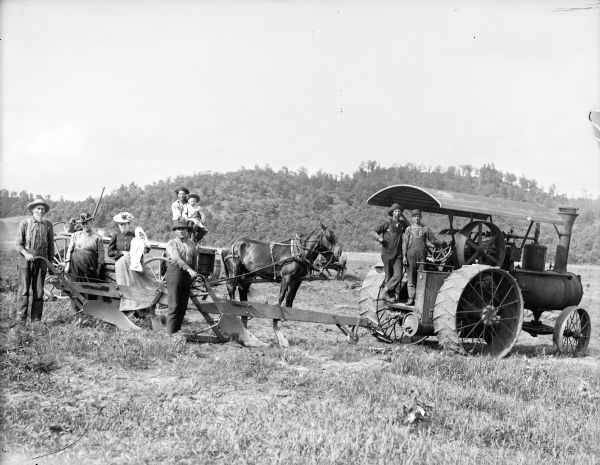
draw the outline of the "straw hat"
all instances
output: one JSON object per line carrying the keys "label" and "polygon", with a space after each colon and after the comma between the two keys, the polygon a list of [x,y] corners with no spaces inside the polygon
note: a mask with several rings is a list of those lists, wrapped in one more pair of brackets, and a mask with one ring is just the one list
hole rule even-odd
{"label": "straw hat", "polygon": [[130,223],[134,218],[134,217],[131,213],[127,212],[122,212],[120,213],[119,213],[113,217],[113,221],[120,224],[125,223]]}
{"label": "straw hat", "polygon": [[180,191],[183,191],[187,196],[190,192],[189,189],[188,189],[184,187],[177,187],[175,190],[175,194],[178,195]]}
{"label": "straw hat", "polygon": [[37,197],[36,199],[29,203],[28,203],[27,207],[29,211],[32,211],[34,207],[38,206],[39,205],[43,205],[45,208],[47,213],[50,209],[50,205],[41,197]]}
{"label": "straw hat", "polygon": [[417,209],[415,209],[411,211],[411,216],[422,216],[421,210]]}

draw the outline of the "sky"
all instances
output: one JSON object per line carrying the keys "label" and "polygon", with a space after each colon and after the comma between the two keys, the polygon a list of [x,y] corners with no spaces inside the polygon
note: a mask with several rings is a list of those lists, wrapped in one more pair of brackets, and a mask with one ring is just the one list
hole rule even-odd
{"label": "sky", "polygon": [[5,0],[0,3],[1,117],[0,187],[77,200],[133,182],[142,187],[165,178],[207,171],[224,172],[259,166],[352,174],[362,161],[376,160],[382,167],[410,163],[427,167],[494,164],[497,169],[536,180],[546,189],[553,184],[560,195],[600,197],[600,145],[595,141],[587,113],[600,108],[600,4],[587,1],[489,1],[348,1],[320,0],[288,1]]}

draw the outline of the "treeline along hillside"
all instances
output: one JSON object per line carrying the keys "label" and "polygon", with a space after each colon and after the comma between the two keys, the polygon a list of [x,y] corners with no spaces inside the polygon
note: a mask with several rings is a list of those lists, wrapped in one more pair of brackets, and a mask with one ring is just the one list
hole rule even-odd
{"label": "treeline along hillside", "polygon": [[[269,241],[283,240],[319,227],[320,221],[336,230],[345,251],[378,251],[377,245],[367,233],[386,216],[385,209],[365,205],[367,198],[378,190],[393,184],[411,184],[419,186],[531,202],[553,209],[560,205],[579,207],[579,213],[571,243],[570,262],[600,264],[600,199],[581,198],[573,199],[558,194],[555,185],[544,189],[534,180],[499,171],[490,163],[477,169],[470,166],[429,168],[410,164],[383,168],[375,161],[362,162],[354,173],[335,175],[323,172],[309,175],[306,170],[291,171],[285,168],[275,171],[268,167],[243,168],[229,173],[202,172],[192,175],[165,179],[143,187],[134,184],[124,185],[103,197],[96,219],[96,226],[108,232],[115,231],[112,215],[125,210],[131,212],[152,239],[163,240],[169,238],[171,219],[170,205],[175,199],[174,188],[181,185],[189,188],[191,192],[199,194],[209,232],[203,243],[223,248],[242,235]],[[102,185],[90,186],[90,197],[83,201],[57,200],[46,197],[52,206],[48,218],[55,222],[68,220],[82,212],[92,212]],[[27,215],[26,204],[34,197],[34,193],[0,190],[0,216],[5,217]],[[541,243],[548,246],[548,258],[552,260],[558,236],[551,225],[542,225]],[[494,217],[494,221],[507,233],[513,226],[516,233],[525,231],[527,225],[512,220]],[[424,221],[436,231],[449,227],[445,217],[425,214]],[[464,219],[458,226],[466,224]]]}

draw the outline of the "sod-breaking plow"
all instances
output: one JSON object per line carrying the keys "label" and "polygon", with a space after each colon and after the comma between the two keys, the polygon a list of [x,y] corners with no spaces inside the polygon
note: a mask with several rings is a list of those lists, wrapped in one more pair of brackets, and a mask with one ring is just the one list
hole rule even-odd
{"label": "sod-breaking plow", "polygon": [[[217,343],[235,341],[246,347],[260,347],[269,345],[255,337],[247,327],[248,320],[254,318],[271,319],[278,343],[282,347],[288,347],[288,341],[278,325],[279,321],[292,321],[336,325],[347,337],[348,342],[354,344],[358,341],[358,327],[375,329],[376,325],[372,319],[305,310],[249,301],[239,302],[220,297],[215,292],[208,278],[212,273],[214,264],[214,251],[202,251],[203,254],[213,254],[212,260],[203,260],[210,265],[200,269],[200,278],[192,287],[188,309],[199,311],[212,334],[205,331],[198,333],[182,332],[189,341]],[[77,282],[61,272],[49,261],[41,256],[35,259],[45,261],[52,278],[52,285],[70,298],[77,311],[113,325],[124,331],[136,331],[142,329],[131,321],[119,308],[120,299],[124,298],[147,304],[148,310],[144,312],[151,318],[153,330],[162,330],[163,326],[154,309],[159,305],[165,307],[168,302],[166,285],[158,279],[155,288],[151,289],[121,285],[109,281],[103,282]]]}

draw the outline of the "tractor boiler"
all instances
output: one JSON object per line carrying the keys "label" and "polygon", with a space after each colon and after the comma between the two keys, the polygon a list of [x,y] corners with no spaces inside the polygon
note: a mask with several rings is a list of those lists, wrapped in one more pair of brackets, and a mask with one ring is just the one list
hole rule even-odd
{"label": "tractor boiler", "polygon": [[553,271],[533,271],[521,269],[517,269],[512,273],[521,289],[525,308],[531,310],[553,310],[566,308],[566,307],[579,304],[583,295],[583,288],[579,276],[572,273],[561,273]]}

